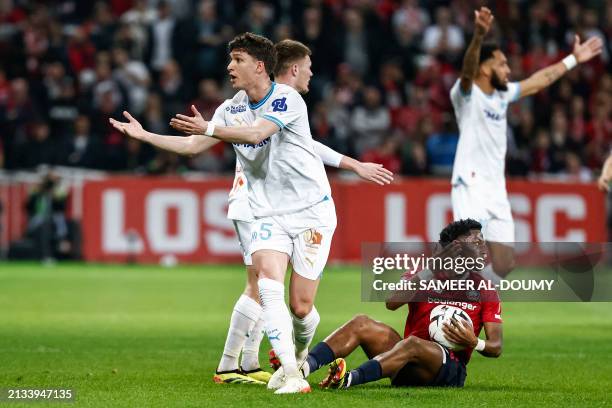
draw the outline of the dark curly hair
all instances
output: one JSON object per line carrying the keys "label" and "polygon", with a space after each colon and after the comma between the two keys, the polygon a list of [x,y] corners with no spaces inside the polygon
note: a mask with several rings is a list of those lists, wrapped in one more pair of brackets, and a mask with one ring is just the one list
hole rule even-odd
{"label": "dark curly hair", "polygon": [[265,37],[248,32],[237,35],[228,45],[228,52],[237,51],[244,51],[258,61],[263,61],[267,74],[272,74],[276,65],[277,57],[277,52],[272,41]]}
{"label": "dark curly hair", "polygon": [[482,225],[477,221],[469,218],[453,222],[446,226],[440,233],[439,242],[442,246],[446,246],[459,237],[468,234],[472,229],[482,230]]}

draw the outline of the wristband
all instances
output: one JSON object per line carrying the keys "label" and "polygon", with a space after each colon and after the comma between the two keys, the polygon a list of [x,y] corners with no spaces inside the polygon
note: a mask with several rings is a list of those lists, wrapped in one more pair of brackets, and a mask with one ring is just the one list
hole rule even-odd
{"label": "wristband", "polygon": [[213,136],[215,128],[215,124],[211,121],[212,122],[208,122],[207,128],[205,132],[205,135],[208,136]]}
{"label": "wristband", "polygon": [[576,57],[572,54],[570,54],[563,59],[562,62],[564,64],[568,71],[574,68],[578,63]]}
{"label": "wristband", "polygon": [[485,347],[485,342],[484,340],[479,338],[477,344],[474,348],[474,350],[479,351],[483,351]]}

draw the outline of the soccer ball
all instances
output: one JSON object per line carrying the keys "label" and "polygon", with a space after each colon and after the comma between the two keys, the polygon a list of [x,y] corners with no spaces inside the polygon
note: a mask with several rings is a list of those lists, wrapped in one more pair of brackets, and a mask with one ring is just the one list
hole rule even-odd
{"label": "soccer ball", "polygon": [[432,340],[451,350],[456,351],[462,350],[465,346],[458,345],[446,339],[444,332],[442,329],[446,322],[450,323],[453,317],[458,320],[460,318],[468,322],[471,327],[473,324],[468,314],[463,310],[454,306],[444,305],[438,305],[432,310],[430,314],[429,335]]}

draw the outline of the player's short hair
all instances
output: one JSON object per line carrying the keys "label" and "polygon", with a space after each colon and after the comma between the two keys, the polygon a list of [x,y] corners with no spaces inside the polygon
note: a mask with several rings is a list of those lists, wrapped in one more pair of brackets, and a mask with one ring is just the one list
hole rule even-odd
{"label": "player's short hair", "polygon": [[482,229],[482,225],[477,221],[469,218],[453,222],[446,226],[440,233],[439,242],[443,247],[449,244],[459,237],[468,234],[470,231],[475,229],[480,230]]}
{"label": "player's short hair", "polygon": [[274,46],[277,52],[277,62],[274,71],[274,75],[275,77],[283,74],[296,62],[307,56],[311,56],[312,54],[311,50],[301,42],[289,39],[278,41]]}
{"label": "player's short hair", "polygon": [[265,37],[248,32],[237,35],[228,45],[228,52],[237,51],[244,51],[258,61],[262,61],[268,74],[272,73],[276,64],[277,56],[276,50],[273,43]]}
{"label": "player's short hair", "polygon": [[497,43],[489,42],[488,43],[484,43],[481,47],[480,53],[479,64],[480,65],[492,58],[494,58],[494,52],[500,50],[502,50],[501,49]]}

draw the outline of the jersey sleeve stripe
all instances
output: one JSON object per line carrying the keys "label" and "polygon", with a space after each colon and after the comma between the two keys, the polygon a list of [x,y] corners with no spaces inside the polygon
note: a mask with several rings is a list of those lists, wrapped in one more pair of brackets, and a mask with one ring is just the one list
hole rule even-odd
{"label": "jersey sleeve stripe", "polygon": [[263,115],[262,117],[274,123],[282,130],[285,126],[281,121],[274,117],[269,115]]}

